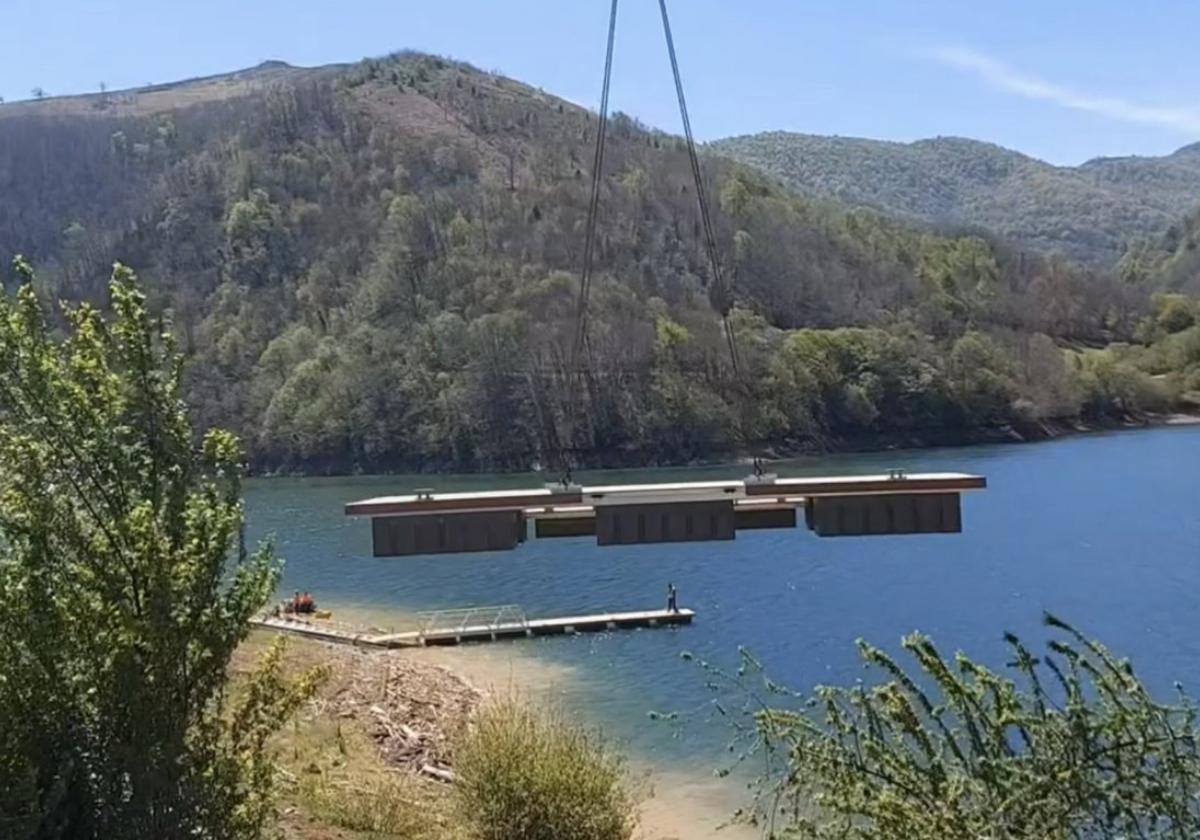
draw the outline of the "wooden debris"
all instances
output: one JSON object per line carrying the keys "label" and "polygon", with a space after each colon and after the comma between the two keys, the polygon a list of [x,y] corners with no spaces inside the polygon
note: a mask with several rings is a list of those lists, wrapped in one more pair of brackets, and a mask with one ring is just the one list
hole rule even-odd
{"label": "wooden debris", "polygon": [[376,743],[386,762],[393,767],[410,770],[443,782],[454,781],[449,747],[453,738],[482,699],[481,693],[445,668],[413,660],[389,651],[373,651],[328,645],[329,661],[336,674],[331,682],[337,689],[327,700],[333,717],[357,721]]}

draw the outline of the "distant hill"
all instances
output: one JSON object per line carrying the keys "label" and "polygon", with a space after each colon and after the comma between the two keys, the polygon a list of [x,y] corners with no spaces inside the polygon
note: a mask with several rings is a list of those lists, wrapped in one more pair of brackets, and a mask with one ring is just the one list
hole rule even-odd
{"label": "distant hill", "polygon": [[119,117],[149,115],[192,106],[240,98],[279,83],[294,83],[302,79],[312,79],[337,73],[345,69],[346,65],[329,65],[313,68],[298,67],[279,60],[269,60],[250,68],[231,72],[99,93],[58,96],[48,95],[39,98],[9,102],[0,106],[0,116],[11,118],[28,115],[47,116],[74,116]]}
{"label": "distant hill", "polygon": [[763,170],[804,193],[875,208],[951,228],[969,226],[985,228],[1025,248],[1100,265],[1115,264],[1132,241],[1162,234],[1200,201],[1200,143],[1163,157],[1097,158],[1077,167],[1057,167],[994,144],[949,137],[906,143],[776,132],[722,139],[709,145],[711,149]]}
{"label": "distant hill", "polygon": [[[618,113],[610,120],[582,381],[571,364],[596,114],[517,81],[439,57],[404,53],[354,64],[305,69],[274,62],[234,73],[135,90],[0,105],[0,256],[24,253],[34,261],[46,297],[103,299],[105,276],[117,258],[139,271],[155,310],[169,314],[190,361],[187,394],[203,422],[235,429],[257,468],[327,471],[550,466],[565,447],[590,464],[677,462],[729,452],[749,435],[787,452],[803,447],[959,440],[1013,422],[1136,411],[1137,400],[1111,397],[1138,377],[1125,366],[1093,375],[1083,362],[1067,364],[1058,346],[1093,347],[1131,338],[1149,306],[1146,289],[1097,271],[1016,252],[989,235],[934,233],[925,225],[798,194],[750,168],[715,155],[705,159],[718,252],[735,291],[740,373],[735,372],[711,287],[689,158],[683,142]],[[959,155],[983,177],[1008,165],[1006,152]],[[931,187],[914,180],[904,191],[915,202]]]}

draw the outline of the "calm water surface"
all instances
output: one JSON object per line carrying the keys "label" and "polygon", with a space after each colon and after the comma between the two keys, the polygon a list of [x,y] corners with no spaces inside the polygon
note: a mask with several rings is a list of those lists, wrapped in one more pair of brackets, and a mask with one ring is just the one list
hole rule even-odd
{"label": "calm water surface", "polygon": [[[274,534],[287,563],[281,590],[308,589],[337,610],[367,609],[375,613],[506,603],[521,604],[531,616],[659,607],[669,580],[678,585],[681,603],[699,613],[691,627],[533,640],[497,646],[571,676],[558,687],[567,705],[621,739],[634,754],[658,766],[717,767],[729,730],[699,722],[680,728],[648,721],[647,711],[703,709],[710,698],[701,673],[678,656],[683,649],[717,662],[735,664],[739,644],[751,649],[777,680],[802,689],[861,676],[853,642],[860,635],[895,651],[900,636],[916,628],[932,635],[947,652],[958,647],[998,667],[1005,661],[1001,633],[1008,629],[1040,642],[1040,612],[1054,611],[1131,658],[1152,685],[1165,691],[1175,679],[1200,694],[1200,426],[1076,437],[1048,443],[844,456],[793,462],[777,468],[784,475],[874,472],[899,465],[913,471],[973,471],[987,475],[990,489],[965,497],[962,535],[820,539],[805,530],[747,532],[730,543],[658,545],[600,549],[587,539],[530,541],[513,552],[422,558],[371,558],[368,521],[344,518],[341,505],[355,499],[432,485],[441,490],[540,485],[538,476],[448,476],[257,480],[247,487],[250,537]],[[746,466],[587,473],[584,482],[741,477]]]}

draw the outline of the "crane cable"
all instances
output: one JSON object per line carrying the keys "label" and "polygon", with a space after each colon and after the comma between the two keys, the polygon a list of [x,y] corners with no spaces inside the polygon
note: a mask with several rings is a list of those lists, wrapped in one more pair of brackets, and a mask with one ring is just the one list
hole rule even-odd
{"label": "crane cable", "polygon": [[572,369],[576,369],[586,340],[587,309],[588,305],[595,243],[595,238],[608,120],[608,105],[613,59],[618,6],[618,0],[612,0],[608,30],[606,54],[598,125],[591,176],[591,186],[586,225],[585,243],[577,308],[575,339],[572,350]]}
{"label": "crane cable", "polygon": [[[658,1],[699,208],[703,233],[713,284],[709,298],[721,317],[732,368],[743,398],[742,432],[745,437],[751,391],[743,373],[735,329],[729,317],[733,302],[733,290],[726,282],[721,266],[708,198],[688,112],[683,84],[665,0]],[[567,443],[573,439],[575,430],[575,385],[581,373],[580,361],[586,346],[588,308],[608,118],[608,107],[619,0],[611,1],[598,128],[595,145],[576,318],[576,327],[568,375],[571,384],[567,407]],[[558,442],[559,456],[564,472],[562,484],[571,484],[571,469],[561,437]],[[761,472],[760,458],[755,457],[755,472]]]}
{"label": "crane cable", "polygon": [[708,200],[693,134],[666,4],[666,0],[658,0],[665,39],[672,70],[677,96],[700,212],[706,249],[716,293],[719,297],[715,303],[717,310],[721,316],[735,377],[744,385],[735,331],[729,318],[733,300],[732,290],[726,283],[722,272]]}
{"label": "crane cable", "polygon": [[[737,385],[741,414],[739,426],[743,442],[748,443],[750,438],[753,392],[744,371],[735,328],[729,316],[734,302],[734,291],[723,275],[707,192],[692,130],[667,7],[666,0],[658,0],[665,39],[673,75],[684,133],[695,186],[714,289],[710,293],[710,300],[721,316],[732,368]],[[753,459],[753,473],[760,477],[765,474],[762,458],[756,454]]]}
{"label": "crane cable", "polygon": [[602,88],[591,177],[590,194],[586,220],[584,253],[582,262],[576,316],[576,326],[568,370],[568,398],[566,408],[566,434],[558,436],[557,444],[559,465],[563,473],[560,482],[565,488],[572,484],[572,466],[567,453],[572,448],[576,429],[576,399],[579,379],[583,378],[580,364],[586,345],[587,314],[594,254],[598,211],[607,131],[609,94],[610,90],[618,7],[618,0],[611,0]]}

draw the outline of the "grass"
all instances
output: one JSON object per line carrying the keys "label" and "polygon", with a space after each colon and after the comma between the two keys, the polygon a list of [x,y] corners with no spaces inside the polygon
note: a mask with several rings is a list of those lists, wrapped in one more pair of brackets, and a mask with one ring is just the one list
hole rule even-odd
{"label": "grass", "polygon": [[465,837],[455,818],[447,785],[423,779],[413,772],[392,769],[385,765],[371,739],[354,724],[318,717],[293,727],[280,742],[281,805],[285,813],[284,823],[288,837],[399,838],[406,840],[450,840]]}
{"label": "grass", "polygon": [[[457,782],[452,786],[388,764],[361,715],[344,715],[336,699],[360,684],[362,670],[347,666],[342,652],[308,640],[289,640],[282,666],[285,677],[324,663],[331,674],[315,701],[274,738],[280,832],[291,840],[618,840],[630,840],[635,829],[637,808],[623,760],[600,736],[574,724],[561,715],[512,698],[494,700],[479,708],[463,732],[446,732]],[[233,664],[234,683],[242,678],[271,637],[255,633],[239,650]]]}
{"label": "grass", "polygon": [[562,716],[510,698],[493,701],[479,711],[470,729],[460,739],[455,748],[455,767],[458,777],[455,792],[462,821],[477,840],[629,840],[636,826],[636,807],[622,759],[599,736],[566,721]]}
{"label": "grass", "polygon": [[[311,707],[303,711],[294,722],[273,738],[277,770],[276,790],[280,833],[293,840],[468,840],[454,810],[450,786],[424,778],[413,771],[389,767],[360,721],[339,717],[330,699],[347,689],[347,669],[333,667],[330,678]],[[284,659],[284,675],[298,673],[314,664],[334,662],[337,655],[324,645],[301,639],[290,639]],[[255,633],[239,650],[233,664],[234,680],[238,680],[270,640],[269,634]]]}

